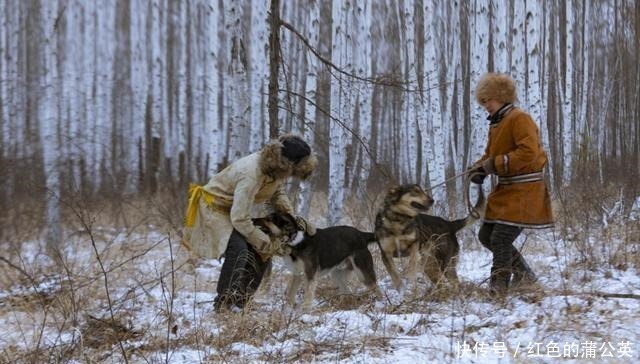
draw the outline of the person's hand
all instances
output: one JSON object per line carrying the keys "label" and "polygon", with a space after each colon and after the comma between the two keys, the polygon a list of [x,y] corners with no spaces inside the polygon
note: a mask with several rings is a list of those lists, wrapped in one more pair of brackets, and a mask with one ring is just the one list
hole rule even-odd
{"label": "person's hand", "polygon": [[315,235],[316,231],[316,229],[314,225],[306,220],[302,217],[298,215],[298,216],[295,217],[296,223],[297,224],[299,229],[305,231],[307,235],[311,236]]}
{"label": "person's hand", "polygon": [[251,244],[256,251],[263,256],[268,256],[270,253],[272,243],[270,237],[262,231],[260,229],[256,229],[253,234],[246,236],[247,242]]}
{"label": "person's hand", "polygon": [[477,164],[470,166],[468,169],[467,174],[471,181],[472,182],[476,184],[483,184],[484,181],[487,175],[487,174],[482,165],[483,164]]}
{"label": "person's hand", "polygon": [[496,170],[494,164],[494,158],[491,157],[487,159],[482,163],[482,168],[485,172],[487,174],[496,174]]}

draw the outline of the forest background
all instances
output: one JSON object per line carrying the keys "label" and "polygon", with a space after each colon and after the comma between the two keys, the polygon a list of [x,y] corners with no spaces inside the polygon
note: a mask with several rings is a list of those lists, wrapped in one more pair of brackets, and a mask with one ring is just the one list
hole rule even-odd
{"label": "forest background", "polygon": [[[434,189],[436,212],[444,216],[458,216],[464,209],[461,179],[452,178],[466,169],[484,150],[488,128],[483,109],[474,101],[474,87],[480,75],[488,71],[509,73],[517,82],[520,105],[538,122],[549,157],[548,179],[558,210],[569,200],[597,214],[604,211],[604,201],[618,201],[627,212],[640,192],[640,44],[640,1],[422,1],[203,1],[134,0],[130,1],[12,0],[0,2],[0,222],[0,236],[14,236],[21,226],[34,233],[46,228],[48,241],[60,245],[67,212],[75,206],[107,209],[116,225],[128,222],[122,206],[155,201],[173,226],[179,229],[189,182],[205,183],[210,175],[236,159],[260,148],[269,138],[288,131],[302,134],[311,144],[321,163],[310,183],[289,185],[292,191],[300,189],[296,203],[302,214],[315,216],[319,225],[334,225],[349,216],[369,219],[380,194],[393,183],[416,183],[428,187],[449,180],[444,188]],[[369,220],[351,221],[355,224],[367,224]]]}

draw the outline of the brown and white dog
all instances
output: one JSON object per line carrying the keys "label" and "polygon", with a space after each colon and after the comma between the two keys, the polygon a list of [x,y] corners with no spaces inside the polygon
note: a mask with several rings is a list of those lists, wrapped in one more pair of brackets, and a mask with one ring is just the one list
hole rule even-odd
{"label": "brown and white dog", "polygon": [[[463,219],[449,221],[438,217],[425,214],[434,203],[433,199],[419,185],[408,184],[391,188],[386,195],[383,206],[376,217],[375,232],[381,250],[383,263],[389,272],[397,291],[403,287],[393,257],[410,257],[408,279],[415,283],[419,260],[422,255],[422,263],[425,273],[434,285],[440,285],[444,276],[452,283],[458,283],[456,269],[459,246],[455,233],[477,219],[472,214]],[[478,199],[475,208],[479,209],[484,202],[484,194],[479,186]]]}

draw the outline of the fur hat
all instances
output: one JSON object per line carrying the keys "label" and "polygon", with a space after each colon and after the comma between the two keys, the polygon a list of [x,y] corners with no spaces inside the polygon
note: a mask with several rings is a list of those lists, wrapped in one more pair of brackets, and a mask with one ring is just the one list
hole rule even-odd
{"label": "fur hat", "polygon": [[487,73],[482,76],[478,82],[476,90],[476,101],[481,104],[489,100],[494,100],[504,104],[515,102],[517,99],[515,83],[509,75],[496,73]]}
{"label": "fur hat", "polygon": [[282,155],[288,159],[296,164],[303,158],[311,154],[311,149],[307,143],[300,137],[296,135],[288,134],[280,137],[279,140],[282,144]]}
{"label": "fur hat", "polygon": [[261,151],[260,166],[262,172],[274,178],[279,179],[294,176],[301,179],[308,179],[317,165],[317,159],[311,152],[311,148],[301,137],[291,134],[286,134],[275,140],[270,141]]}

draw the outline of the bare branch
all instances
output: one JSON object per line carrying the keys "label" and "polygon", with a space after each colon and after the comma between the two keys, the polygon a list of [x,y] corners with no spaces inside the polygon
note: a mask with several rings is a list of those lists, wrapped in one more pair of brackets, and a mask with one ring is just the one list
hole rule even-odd
{"label": "bare branch", "polygon": [[354,79],[375,84],[400,88],[404,91],[411,91],[408,89],[401,86],[403,82],[392,80],[384,80],[383,78],[377,79],[359,76],[348,72],[337,66],[330,60],[321,55],[299,31],[292,25],[284,20],[280,20],[281,25],[295,34],[314,55],[323,63],[328,67],[333,69],[339,73]]}
{"label": "bare branch", "polygon": [[[303,35],[291,24],[281,19],[280,24],[287,29],[294,33],[313,54],[324,64],[330,69],[332,69],[341,74],[354,79],[372,84],[397,88],[405,92],[422,92],[431,89],[440,87],[445,85],[436,85],[428,89],[412,89],[406,86],[413,82],[409,81],[400,80],[394,77],[385,76],[375,77],[364,77],[348,72],[336,65],[330,60],[320,54],[319,51],[312,46],[308,39]],[[455,80],[444,84],[451,84],[459,81]]]}
{"label": "bare branch", "polygon": [[[378,168],[386,178],[391,178],[384,168],[381,167],[377,162],[370,151],[366,143],[362,139],[362,137],[351,128],[343,121],[333,116],[331,113],[315,103],[314,101],[303,95],[294,91],[283,89],[279,89],[278,92],[285,92],[292,95],[299,97],[313,105],[315,108],[340,125],[344,129],[346,130],[356,138],[369,157],[374,166]],[[297,115],[295,111],[291,110],[287,110],[290,112]]]}

